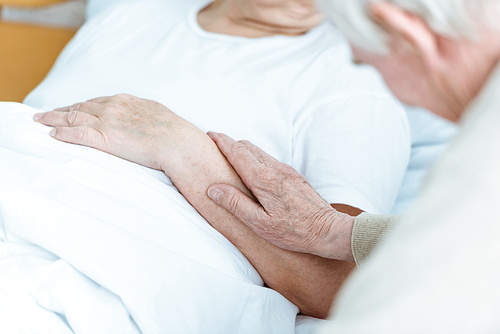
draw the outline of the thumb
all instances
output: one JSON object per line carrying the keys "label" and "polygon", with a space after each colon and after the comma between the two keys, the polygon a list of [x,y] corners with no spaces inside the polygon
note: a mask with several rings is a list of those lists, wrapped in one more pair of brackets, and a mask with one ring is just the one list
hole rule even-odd
{"label": "thumb", "polygon": [[234,186],[220,184],[212,186],[208,190],[208,196],[217,204],[231,213],[244,223],[251,227],[262,218],[264,211],[261,206],[256,203],[244,193]]}

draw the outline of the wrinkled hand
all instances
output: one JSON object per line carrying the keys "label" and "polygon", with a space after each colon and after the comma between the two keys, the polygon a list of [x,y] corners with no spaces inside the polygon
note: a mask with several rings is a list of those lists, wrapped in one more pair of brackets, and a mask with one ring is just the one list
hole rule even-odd
{"label": "wrinkled hand", "polygon": [[[350,237],[352,229],[353,217],[339,212],[334,209],[315,191],[304,177],[291,167],[276,160],[254,145],[247,141],[241,141],[237,142],[223,134],[209,133],[211,137],[258,201],[257,203],[233,186],[219,184],[211,186],[207,193],[217,204],[229,211],[255,231],[255,233],[277,246],[292,251],[308,253],[329,258],[343,260],[352,260],[352,253],[350,247]],[[338,246],[342,237],[347,245]]]}
{"label": "wrinkled hand", "polygon": [[180,159],[183,150],[198,137],[207,137],[203,132],[171,111],[160,103],[124,94],[108,97],[101,97],[48,112],[35,115],[35,120],[43,124],[54,127],[50,134],[55,138],[65,142],[92,147],[142,165],[167,172],[169,165],[174,163],[173,158]]}

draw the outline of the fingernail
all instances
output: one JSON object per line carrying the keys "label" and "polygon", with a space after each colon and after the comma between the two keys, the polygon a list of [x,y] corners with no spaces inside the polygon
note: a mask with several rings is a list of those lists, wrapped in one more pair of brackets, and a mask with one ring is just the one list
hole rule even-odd
{"label": "fingernail", "polygon": [[34,115],[34,121],[38,122],[43,116],[43,113],[38,113]]}
{"label": "fingernail", "polygon": [[57,133],[57,129],[55,128],[51,130],[50,135],[53,137],[55,137]]}
{"label": "fingernail", "polygon": [[208,195],[211,199],[217,203],[220,203],[223,195],[223,193],[220,189],[216,188],[210,188],[208,191]]}

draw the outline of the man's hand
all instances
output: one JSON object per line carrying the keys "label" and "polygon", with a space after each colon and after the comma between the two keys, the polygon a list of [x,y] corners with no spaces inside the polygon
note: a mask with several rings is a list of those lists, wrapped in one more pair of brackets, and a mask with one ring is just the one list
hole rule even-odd
{"label": "man's hand", "polygon": [[211,137],[258,201],[257,203],[233,186],[220,184],[211,186],[208,192],[209,197],[222,207],[229,211],[246,224],[257,234],[276,246],[292,251],[308,253],[323,257],[341,260],[353,261],[350,240],[354,218],[346,214],[341,213],[332,208],[310,185],[305,178],[291,167],[276,160],[254,145],[247,141],[237,142],[223,134],[209,133]]}
{"label": "man's hand", "polygon": [[169,168],[174,165],[176,159],[184,159],[183,154],[194,147],[198,139],[206,138],[206,134],[168,109],[160,103],[123,94],[110,97],[102,97],[52,111],[35,115],[35,120],[43,124],[55,127],[50,134],[56,139],[67,142],[92,147],[142,165],[164,171],[169,175]]}

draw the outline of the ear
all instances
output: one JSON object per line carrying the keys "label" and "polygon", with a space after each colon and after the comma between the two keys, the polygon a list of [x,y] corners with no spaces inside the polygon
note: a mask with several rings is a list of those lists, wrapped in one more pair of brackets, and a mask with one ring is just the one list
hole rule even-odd
{"label": "ear", "polygon": [[439,51],[439,41],[440,37],[431,29],[423,19],[418,16],[408,12],[393,4],[388,2],[376,2],[370,4],[369,11],[374,21],[379,24],[381,28],[387,32],[394,43],[404,43],[410,46],[416,52],[420,54],[427,66],[434,68],[438,65],[440,56]]}

